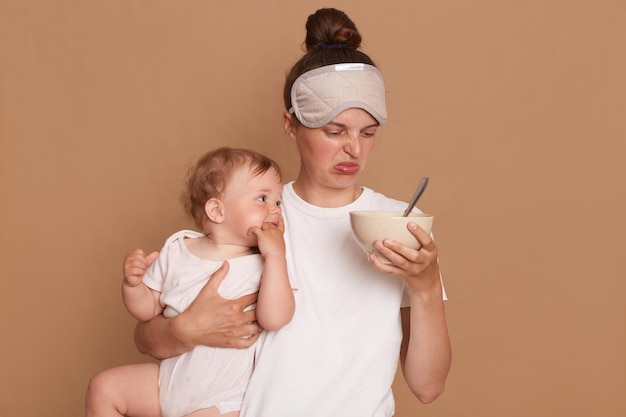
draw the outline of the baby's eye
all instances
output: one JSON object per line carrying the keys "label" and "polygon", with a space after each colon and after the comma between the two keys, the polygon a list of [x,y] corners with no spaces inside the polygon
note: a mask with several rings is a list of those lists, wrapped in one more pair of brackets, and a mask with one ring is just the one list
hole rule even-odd
{"label": "baby's eye", "polygon": [[266,202],[267,198],[267,196],[266,195],[262,195],[257,197],[257,200],[262,202]]}
{"label": "baby's eye", "polygon": [[282,201],[276,201],[276,205],[280,207],[282,205]]}

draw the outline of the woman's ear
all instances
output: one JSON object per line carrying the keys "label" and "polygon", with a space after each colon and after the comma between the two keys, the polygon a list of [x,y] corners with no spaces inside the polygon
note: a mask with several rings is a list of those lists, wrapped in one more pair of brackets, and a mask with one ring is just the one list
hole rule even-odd
{"label": "woman's ear", "polygon": [[209,220],[215,223],[219,223],[223,222],[224,218],[224,208],[223,204],[220,200],[215,198],[210,198],[205,204],[205,212]]}
{"label": "woman's ear", "polygon": [[295,118],[296,117],[287,111],[286,110],[283,114],[283,118],[284,128],[285,131],[291,139],[295,139],[296,135],[296,123],[294,120]]}

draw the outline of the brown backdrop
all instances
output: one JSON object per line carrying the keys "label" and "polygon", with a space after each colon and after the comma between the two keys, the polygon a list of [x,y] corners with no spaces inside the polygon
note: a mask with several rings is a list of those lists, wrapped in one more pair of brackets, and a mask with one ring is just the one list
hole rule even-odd
{"label": "brown backdrop", "polygon": [[[569,416],[625,416],[622,391],[626,385],[625,284],[624,261],[626,153],[626,3],[618,0],[463,1],[344,1],[333,2],[353,16],[364,36],[365,45],[386,76],[390,116],[362,182],[395,198],[408,199],[421,175],[432,179],[420,207],[436,215],[435,230],[448,297],[447,311],[454,352],[453,365],[445,395],[427,407],[411,397],[401,380],[396,381],[397,416]],[[169,1],[70,1],[0,0],[1,65],[0,148],[0,277],[0,416],[75,416],[83,414],[83,396],[90,376],[106,367],[148,359],[136,353],[132,340],[133,323],[120,302],[121,261],[134,246],[157,250],[170,232],[188,226],[178,201],[185,166],[201,152],[226,143],[267,152],[283,165],[287,179],[294,178],[298,163],[295,149],[281,131],[281,93],[284,74],[300,53],[306,16],[329,2],[276,0],[263,2]]]}

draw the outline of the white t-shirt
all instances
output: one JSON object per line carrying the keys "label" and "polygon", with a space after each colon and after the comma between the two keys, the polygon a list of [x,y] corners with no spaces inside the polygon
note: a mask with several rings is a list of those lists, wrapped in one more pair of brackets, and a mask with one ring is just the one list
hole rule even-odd
{"label": "white t-shirt", "polygon": [[[255,345],[247,349],[230,349],[199,346],[181,355],[165,359],[160,363],[159,390],[162,413],[164,417],[181,417],[199,409],[215,406],[223,413],[240,409],[242,400],[253,368]],[[155,290],[161,292],[161,304],[165,306],[164,315],[171,318],[185,310],[208,281],[211,274],[221,266],[223,262],[198,258],[189,252],[184,242],[184,238],[197,238],[205,236],[197,232],[185,230],[176,233],[167,240],[157,260],[150,266],[143,279],[145,284]],[[229,273],[219,287],[219,293],[225,298],[232,299],[258,291],[261,276],[263,269],[263,258],[256,254],[229,259]]]}
{"label": "white t-shirt", "polygon": [[294,192],[292,182],[283,189],[283,209],[289,274],[295,296],[296,308],[292,321],[277,332],[268,332],[257,348],[258,359],[242,408],[241,417],[388,417],[393,415],[395,406],[391,386],[396,372],[402,335],[400,314],[405,286],[401,279],[375,270],[352,236],[348,212],[354,210],[405,210],[406,203],[391,199],[368,188],[351,204],[338,208],[321,208],[308,204]]}

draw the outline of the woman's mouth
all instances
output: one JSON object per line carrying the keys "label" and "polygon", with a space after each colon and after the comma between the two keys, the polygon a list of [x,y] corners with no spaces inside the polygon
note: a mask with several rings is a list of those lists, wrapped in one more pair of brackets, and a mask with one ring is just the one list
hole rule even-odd
{"label": "woman's mouth", "polygon": [[334,167],[337,172],[344,174],[354,174],[359,172],[360,168],[359,164],[352,162],[343,162],[336,164]]}

